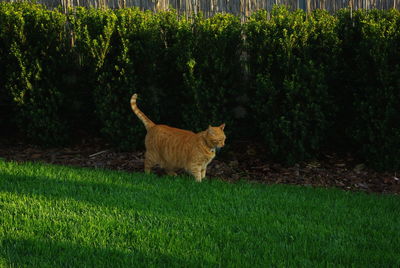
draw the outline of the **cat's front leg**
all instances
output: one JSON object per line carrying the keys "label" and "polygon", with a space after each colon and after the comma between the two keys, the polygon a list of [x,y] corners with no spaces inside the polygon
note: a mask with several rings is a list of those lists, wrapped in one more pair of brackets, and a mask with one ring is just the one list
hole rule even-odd
{"label": "cat's front leg", "polygon": [[206,173],[207,166],[206,166],[202,168],[201,172],[201,176],[202,180],[204,177],[205,179]]}
{"label": "cat's front leg", "polygon": [[207,168],[208,164],[212,161],[210,159],[209,161],[204,163],[202,167],[201,174],[202,178],[205,178],[206,176]]}
{"label": "cat's front leg", "polygon": [[197,174],[194,174],[195,178],[197,182],[201,182],[202,181],[202,177],[201,172],[200,170]]}
{"label": "cat's front leg", "polygon": [[194,167],[192,168],[191,168],[190,172],[195,178],[197,182],[201,182],[202,178],[203,178],[202,175],[202,171],[201,167]]}

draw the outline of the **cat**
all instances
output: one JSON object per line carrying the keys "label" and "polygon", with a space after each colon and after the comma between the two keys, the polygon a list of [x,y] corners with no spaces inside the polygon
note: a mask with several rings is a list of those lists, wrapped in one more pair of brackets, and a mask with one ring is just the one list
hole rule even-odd
{"label": "cat", "polygon": [[201,182],[206,175],[207,166],[216,155],[216,151],[223,147],[225,144],[226,137],[224,132],[225,124],[215,127],[210,126],[205,130],[198,133],[172,127],[166,125],[156,124],[149,119],[136,105],[137,94],[133,94],[130,101],[132,110],[143,123],[147,131],[145,139],[145,146],[146,148],[144,166],[145,173],[150,173],[152,168],[157,165],[166,170],[168,175],[176,175],[177,170],[182,169],[193,175],[197,182]]}

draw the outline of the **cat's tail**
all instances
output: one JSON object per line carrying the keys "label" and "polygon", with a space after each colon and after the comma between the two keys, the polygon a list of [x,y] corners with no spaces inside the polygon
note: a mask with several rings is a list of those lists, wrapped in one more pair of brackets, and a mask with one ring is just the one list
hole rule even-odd
{"label": "cat's tail", "polygon": [[137,106],[136,103],[137,97],[137,93],[133,94],[130,101],[132,110],[143,123],[147,131],[150,128],[156,124],[150,120]]}

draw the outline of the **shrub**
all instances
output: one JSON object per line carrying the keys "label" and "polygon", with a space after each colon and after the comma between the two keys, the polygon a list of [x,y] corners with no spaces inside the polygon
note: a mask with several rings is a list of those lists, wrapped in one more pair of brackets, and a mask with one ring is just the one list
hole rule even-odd
{"label": "shrub", "polygon": [[[49,11],[39,5],[21,3],[14,6],[2,6],[2,17],[8,17],[15,23],[11,29],[11,36],[8,44],[9,52],[4,59],[10,75],[6,78],[5,87],[11,94],[18,107],[16,115],[16,120],[20,129],[28,139],[41,144],[56,144],[66,141],[68,134],[68,122],[64,120],[65,110],[65,98],[60,81],[60,76],[67,57],[64,32],[65,18],[61,13]],[[11,12],[13,16],[6,16]]]}
{"label": "shrub", "polygon": [[184,83],[185,87],[182,93],[184,96],[184,102],[192,104],[183,106],[181,111],[185,127],[194,129],[198,131],[206,129],[209,124],[214,125],[218,125],[224,122],[228,125],[227,130],[228,134],[233,133],[232,129],[238,129],[238,124],[235,124],[234,110],[237,105],[237,99],[244,93],[242,79],[242,68],[240,58],[242,42],[241,31],[242,29],[239,18],[232,15],[218,14],[213,17],[208,19],[204,19],[197,17],[192,25],[193,29],[192,46],[190,52],[190,57],[186,63],[184,77]]}
{"label": "shrub", "polygon": [[14,100],[13,93],[18,88],[17,85],[13,84],[16,76],[17,62],[13,61],[13,57],[10,53],[12,47],[17,43],[21,43],[23,39],[23,34],[22,36],[24,22],[20,13],[11,5],[1,2],[0,5],[0,71],[0,126],[4,135],[5,130],[9,134],[16,131],[15,119],[16,107]]}
{"label": "shrub", "polygon": [[[219,124],[224,121],[233,122],[230,111],[234,105],[232,100],[238,92],[240,77],[240,66],[238,58],[231,56],[240,51],[241,37],[241,27],[238,19],[230,15],[222,15],[206,20],[199,18],[193,24],[177,15],[175,11],[161,12],[154,15],[149,12],[142,12],[137,9],[123,9],[115,12],[114,19],[107,35],[103,30],[91,31],[88,23],[84,23],[83,34],[87,43],[81,45],[89,50],[97,49],[94,40],[107,40],[107,44],[99,44],[100,48],[109,48],[104,58],[96,64],[97,81],[93,92],[96,104],[96,112],[102,123],[102,133],[120,149],[132,149],[142,145],[145,129],[129,107],[129,99],[134,92],[139,93],[139,106],[153,121],[196,131],[203,130],[210,124]],[[95,51],[83,53],[96,55]],[[100,16],[114,16],[110,14]]]}
{"label": "shrub", "polygon": [[254,119],[265,142],[271,158],[290,164],[298,161],[317,156],[326,141],[334,109],[329,86],[329,72],[333,70],[335,65],[334,58],[338,49],[338,40],[335,30],[335,19],[326,13],[318,11],[307,17],[303,11],[290,12],[285,8],[276,6],[270,14],[265,11],[258,12],[252,16],[246,26],[246,39],[249,58],[250,80]]}
{"label": "shrub", "polygon": [[153,14],[135,9],[105,10],[78,8],[65,14],[57,10],[50,11],[37,4],[0,2],[0,128],[11,128],[16,126],[24,136],[35,143],[58,145],[80,137],[81,130],[101,136],[118,148],[128,150],[142,146],[145,128],[131,111],[129,99],[133,93],[139,93],[139,106],[154,122],[197,131],[225,122],[229,138],[259,139],[265,144],[270,159],[290,164],[310,158],[316,158],[325,150],[357,152],[360,159],[379,169],[398,169],[400,165],[400,97],[399,93],[400,83],[400,11],[356,11],[342,10],[335,15],[319,10],[307,14],[300,10],[291,12],[284,7],[275,7],[271,12],[261,11],[254,13],[244,25],[233,15],[222,14],[206,19],[199,15],[188,20],[171,11]]}
{"label": "shrub", "polygon": [[[109,47],[104,59],[98,62],[96,70],[97,78],[96,85],[93,90],[96,107],[96,113],[102,124],[101,131],[105,136],[109,140],[117,147],[124,150],[135,148],[142,145],[145,132],[145,128],[131,110],[129,100],[133,93],[139,93],[139,106],[154,122],[165,122],[166,118],[175,119],[179,123],[180,116],[176,107],[171,106],[174,95],[180,94],[182,87],[180,70],[177,65],[179,52],[184,54],[185,48],[179,45],[185,40],[180,38],[180,34],[185,31],[185,21],[179,21],[175,12],[165,12],[154,15],[150,12],[142,12],[137,9],[123,9],[106,15],[110,24],[104,30],[100,36],[90,36],[85,40],[107,40],[107,45],[100,44],[99,48]],[[89,43],[86,47],[92,49],[96,47]]]}
{"label": "shrub", "polygon": [[347,133],[348,137],[355,145],[358,150],[360,158],[366,160],[370,166],[380,169],[396,169],[400,168],[400,115],[400,97],[399,93],[400,83],[400,49],[399,45],[400,37],[400,11],[393,10],[387,11],[373,10],[368,12],[360,11],[355,12],[352,20],[346,10],[339,13],[340,22],[339,26],[342,36],[344,52],[343,56],[346,70],[343,83],[351,95],[349,98],[352,102],[350,121],[347,125],[348,129]]}

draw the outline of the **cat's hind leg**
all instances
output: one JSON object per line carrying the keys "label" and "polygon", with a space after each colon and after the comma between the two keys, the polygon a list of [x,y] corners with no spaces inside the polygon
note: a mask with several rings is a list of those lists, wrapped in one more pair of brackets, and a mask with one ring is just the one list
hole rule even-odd
{"label": "cat's hind leg", "polygon": [[157,164],[156,161],[155,161],[153,156],[147,152],[145,153],[144,170],[146,174],[148,174],[150,173],[153,167]]}
{"label": "cat's hind leg", "polygon": [[167,174],[167,175],[171,176],[175,176],[178,174],[175,171],[177,170],[172,166],[167,163],[164,162],[164,163],[163,167]]}
{"label": "cat's hind leg", "polygon": [[178,174],[172,169],[166,169],[166,171],[167,175],[171,176],[175,176]]}

